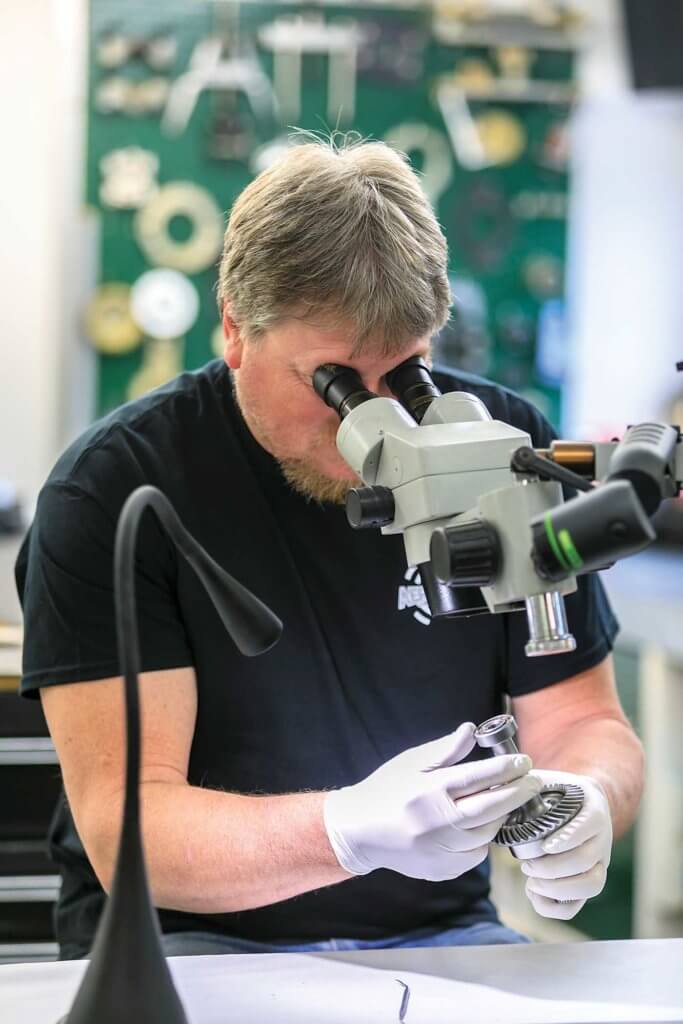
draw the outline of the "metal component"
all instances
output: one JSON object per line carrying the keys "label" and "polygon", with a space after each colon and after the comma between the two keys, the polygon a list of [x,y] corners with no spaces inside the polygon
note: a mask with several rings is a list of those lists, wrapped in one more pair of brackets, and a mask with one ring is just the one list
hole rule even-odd
{"label": "metal component", "polygon": [[43,902],[52,903],[57,899],[61,885],[61,877],[57,875],[21,875],[17,876],[0,876],[0,903],[31,902]]}
{"label": "metal component", "polygon": [[492,753],[498,755],[520,753],[516,743],[517,729],[516,722],[512,715],[506,714],[501,714],[488,719],[475,729],[474,737],[478,745],[483,748],[492,750]]}
{"label": "metal component", "polygon": [[520,474],[532,474],[542,479],[555,480],[585,492],[593,489],[589,481],[554,461],[544,458],[539,452],[532,448],[525,446],[514,451],[510,461],[510,466],[513,471]]}
{"label": "metal component", "polygon": [[[494,842],[499,846],[513,847],[541,841],[562,828],[577,815],[582,808],[584,800],[584,790],[579,785],[559,783],[543,789],[541,795],[512,813],[496,835]],[[542,805],[542,810],[534,814],[531,805],[534,801]]]}
{"label": "metal component", "polygon": [[145,344],[143,364],[136,374],[131,378],[127,393],[127,399],[133,400],[166,383],[178,375],[183,370],[183,339],[175,338],[151,339]]}
{"label": "metal component", "polygon": [[[169,267],[190,274],[197,273],[210,267],[221,251],[223,240],[223,215],[213,196],[206,190],[190,182],[177,181],[163,185],[143,208],[136,214],[133,227],[136,238],[148,260],[153,264]],[[191,222],[192,231],[186,240],[176,240],[170,233],[171,220],[176,217],[185,217]]]}
{"label": "metal component", "polygon": [[137,81],[118,75],[112,75],[102,80],[96,88],[94,106],[99,114],[124,114],[128,116],[141,116],[160,113],[166,102],[170,87],[170,79],[160,76],[156,76]]}
{"label": "metal component", "polygon": [[398,1014],[399,1024],[404,1024],[410,998],[410,989],[408,985],[399,979],[395,979],[403,988],[402,996]]}
{"label": "metal component", "polygon": [[284,16],[262,26],[258,31],[259,41],[264,48],[273,51],[273,81],[280,108],[285,117],[297,119],[301,113],[301,83],[303,54],[328,55],[328,87],[327,116],[331,123],[353,121],[355,113],[356,73],[358,49],[364,36],[360,27],[353,21],[326,22],[321,15]]}
{"label": "metal component", "polygon": [[155,76],[136,83],[130,83],[127,95],[124,100],[123,112],[129,116],[142,116],[152,114],[160,114],[165,106],[170,89],[170,79],[162,76]]}
{"label": "metal component", "polygon": [[530,657],[570,652],[576,649],[576,640],[568,630],[563,596],[555,590],[525,598],[529,635],[529,640],[525,646],[525,654]]}
{"label": "metal component", "polygon": [[555,219],[563,220],[567,217],[568,209],[568,196],[566,192],[548,191],[540,191],[522,190],[510,200],[510,209],[514,216],[522,220]]}
{"label": "metal component", "polygon": [[51,739],[47,737],[9,737],[0,739],[0,766],[16,765],[59,764],[58,758]]}
{"label": "metal component", "polygon": [[537,454],[550,459],[558,464],[592,480],[595,479],[595,447],[592,443],[553,440],[549,450],[536,449]]}
{"label": "metal component", "polygon": [[[493,840],[498,845],[512,848],[541,841],[564,826],[576,816],[583,806],[584,792],[580,786],[573,784],[553,783],[519,808],[511,813]],[[474,734],[477,744],[484,749],[490,749],[495,756],[519,753],[517,742],[517,725],[513,715],[501,714],[489,719],[479,725]]]}
{"label": "metal component", "polygon": [[176,339],[183,335],[193,326],[199,312],[199,297],[196,289],[188,278],[176,271],[164,268],[149,271],[140,276],[132,287],[130,295],[131,313],[136,323],[149,337],[157,339]]}
{"label": "metal component", "polygon": [[555,297],[561,294],[564,274],[562,262],[550,253],[541,252],[533,254],[524,261],[522,268],[522,275],[525,283],[531,294],[540,300]]}
{"label": "metal component", "polygon": [[86,335],[93,346],[100,352],[107,355],[122,355],[134,350],[141,344],[143,335],[141,330],[132,315],[130,306],[131,290],[129,285],[121,282],[108,282],[98,287],[90,301],[85,313],[84,324]]}
{"label": "metal component", "polygon": [[109,76],[101,81],[95,89],[94,106],[97,112],[103,114],[111,114],[123,112],[126,100],[131,84],[129,80],[120,76]]}
{"label": "metal component", "polygon": [[148,202],[159,186],[156,179],[159,167],[159,159],[154,153],[135,146],[110,151],[98,162],[102,178],[99,194],[102,205],[115,209],[136,209]]}
{"label": "metal component", "polygon": [[524,153],[527,143],[526,129],[520,119],[505,111],[491,109],[479,115],[474,118],[474,125],[488,166],[509,164],[514,162]]}
{"label": "metal component", "polygon": [[195,46],[189,61],[189,70],[175,80],[169,93],[161,124],[162,129],[167,135],[176,136],[185,131],[201,94],[205,91],[244,93],[255,119],[268,121],[277,114],[277,105],[270,81],[255,55],[242,56],[226,54],[224,40],[217,37],[206,37]]}

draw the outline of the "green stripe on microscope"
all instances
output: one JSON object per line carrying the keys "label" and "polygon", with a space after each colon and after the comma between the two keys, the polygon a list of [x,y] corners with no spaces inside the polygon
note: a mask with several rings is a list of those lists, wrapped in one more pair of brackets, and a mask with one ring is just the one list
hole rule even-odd
{"label": "green stripe on microscope", "polygon": [[557,561],[564,570],[571,571],[571,566],[566,560],[556,538],[550,512],[547,512],[544,518],[544,523],[548,541]]}
{"label": "green stripe on microscope", "polygon": [[584,563],[575,546],[569,533],[566,529],[559,530],[558,538],[564,552],[573,569],[580,569]]}

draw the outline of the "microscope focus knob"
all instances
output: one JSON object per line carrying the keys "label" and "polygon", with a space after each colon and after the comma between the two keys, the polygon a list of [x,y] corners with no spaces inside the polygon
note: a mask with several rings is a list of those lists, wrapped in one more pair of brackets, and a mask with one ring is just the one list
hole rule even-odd
{"label": "microscope focus knob", "polygon": [[431,534],[430,549],[430,560],[436,576],[441,582],[454,586],[487,586],[492,584],[499,572],[501,561],[501,550],[497,532],[486,520],[471,520],[464,523],[437,529]]}
{"label": "microscope focus knob", "polygon": [[395,515],[395,505],[393,493],[390,488],[379,486],[364,487],[351,489],[348,493],[346,500],[346,513],[349,524],[355,529],[383,527],[393,522]]}

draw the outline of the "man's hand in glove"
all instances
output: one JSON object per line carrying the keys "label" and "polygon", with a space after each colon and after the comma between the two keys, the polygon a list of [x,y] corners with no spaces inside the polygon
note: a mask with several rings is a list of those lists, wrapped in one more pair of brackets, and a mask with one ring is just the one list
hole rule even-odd
{"label": "man's hand in glove", "polygon": [[536,912],[542,916],[567,920],[575,916],[588,899],[601,892],[605,884],[607,868],[610,861],[612,842],[612,825],[608,802],[603,790],[595,780],[586,776],[557,771],[538,770],[532,773],[546,786],[558,783],[576,784],[583,788],[585,795],[583,808],[573,820],[542,843],[543,855],[525,859],[524,846],[515,847],[515,853],[522,862],[522,872],[527,875],[526,892]]}
{"label": "man's hand in glove", "polygon": [[383,867],[414,878],[436,881],[452,879],[480,864],[487,856],[488,846],[509,813],[540,792],[540,780],[528,774],[532,761],[524,754],[507,755],[457,765],[475,747],[473,723],[464,723],[453,733],[400,753],[357,784],[327,793],[324,804],[324,822],[329,840],[340,866],[352,875],[362,875]]}

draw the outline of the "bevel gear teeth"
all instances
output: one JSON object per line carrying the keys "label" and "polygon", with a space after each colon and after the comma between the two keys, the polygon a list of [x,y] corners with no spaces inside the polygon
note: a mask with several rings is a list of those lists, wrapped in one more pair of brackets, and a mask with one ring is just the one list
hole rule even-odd
{"label": "bevel gear teeth", "polygon": [[519,815],[525,811],[523,807],[515,811],[510,815],[493,840],[496,845],[507,847],[513,847],[545,839],[563,827],[578,814],[584,804],[584,790],[579,785],[558,783],[541,790],[540,796],[548,805],[546,811],[529,820],[519,820]]}

